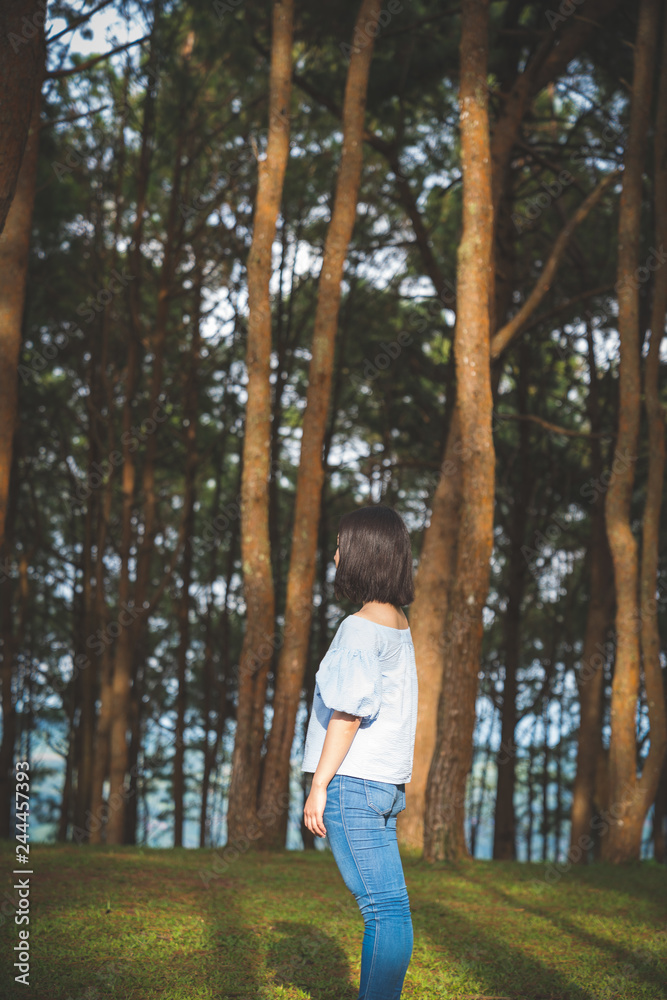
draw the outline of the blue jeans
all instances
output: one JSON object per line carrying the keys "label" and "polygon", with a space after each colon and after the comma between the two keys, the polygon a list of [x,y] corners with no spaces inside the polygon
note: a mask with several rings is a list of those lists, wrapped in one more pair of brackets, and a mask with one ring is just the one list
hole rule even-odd
{"label": "blue jeans", "polygon": [[362,948],[360,986],[357,1000],[399,1000],[413,948],[413,930],[408,896],[396,835],[396,817],[406,806],[404,785],[335,774],[327,787],[327,799],[323,818],[333,855],[346,886],[354,895],[364,920],[365,926]]}

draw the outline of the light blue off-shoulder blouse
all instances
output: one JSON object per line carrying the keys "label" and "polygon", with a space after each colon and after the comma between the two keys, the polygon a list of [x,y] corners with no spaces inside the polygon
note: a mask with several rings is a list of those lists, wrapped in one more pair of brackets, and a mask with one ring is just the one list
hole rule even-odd
{"label": "light blue off-shoulder blouse", "polygon": [[363,778],[400,784],[411,781],[417,717],[418,687],[414,649],[410,629],[397,629],[351,615],[341,622],[317,672],[314,697],[305,743],[302,771],[313,772],[317,769],[329,721],[334,709],[363,718],[338,773]]}

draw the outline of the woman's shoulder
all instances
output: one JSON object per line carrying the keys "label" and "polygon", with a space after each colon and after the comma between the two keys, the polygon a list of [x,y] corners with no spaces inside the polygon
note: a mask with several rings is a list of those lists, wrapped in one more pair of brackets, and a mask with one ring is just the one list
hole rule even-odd
{"label": "woman's shoulder", "polygon": [[336,631],[333,642],[337,646],[346,646],[352,648],[378,651],[381,634],[381,629],[369,619],[360,618],[354,614],[350,614],[341,621]]}

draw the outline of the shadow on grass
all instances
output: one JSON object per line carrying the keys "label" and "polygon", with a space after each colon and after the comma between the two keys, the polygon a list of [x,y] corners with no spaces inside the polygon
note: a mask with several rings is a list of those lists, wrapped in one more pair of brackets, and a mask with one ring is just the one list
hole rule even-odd
{"label": "shadow on grass", "polygon": [[[449,952],[447,960],[456,973],[474,977],[480,982],[481,994],[506,997],[510,1000],[598,1000],[598,994],[578,986],[550,966],[511,947],[501,929],[497,937],[465,915],[460,908],[449,911],[445,905],[422,899],[418,890],[414,886],[409,888],[415,936],[427,937],[441,948],[445,946]],[[542,943],[544,948],[550,947],[547,941]],[[499,913],[499,924],[503,917]]]}
{"label": "shadow on grass", "polygon": [[210,943],[213,947],[213,953],[208,953],[204,977],[214,1000],[257,1000],[262,994],[262,957],[255,934],[251,927],[247,926],[237,883],[230,879],[225,878],[214,881],[205,891],[200,906],[202,914],[208,925]]}
{"label": "shadow on grass", "polygon": [[311,1000],[330,1000],[334,987],[336,1000],[356,1000],[358,989],[349,985],[350,971],[345,954],[332,937],[309,924],[286,921],[278,921],[273,926],[276,936],[267,953],[267,961],[276,970],[275,982],[285,987],[293,986],[309,993]]}
{"label": "shadow on grass", "polygon": [[[641,979],[648,985],[664,989],[667,984],[667,978],[663,972],[651,968],[647,963],[640,960],[635,952],[624,946],[624,942],[619,940],[611,941],[594,933],[566,917],[554,913],[552,909],[535,904],[531,904],[522,898],[522,910],[548,921],[565,934],[583,941],[592,947],[602,952],[610,952],[614,963],[624,963],[626,969],[632,970],[632,976]],[[463,876],[478,884],[483,884],[487,892],[491,891],[501,904],[516,905],[516,897],[479,879],[470,871]],[[650,899],[651,903],[657,903],[655,893],[645,892],[642,898]],[[656,906],[656,921],[664,917],[664,905],[662,911]],[[585,870],[581,870],[581,880],[586,881]],[[596,916],[591,914],[591,920]]]}

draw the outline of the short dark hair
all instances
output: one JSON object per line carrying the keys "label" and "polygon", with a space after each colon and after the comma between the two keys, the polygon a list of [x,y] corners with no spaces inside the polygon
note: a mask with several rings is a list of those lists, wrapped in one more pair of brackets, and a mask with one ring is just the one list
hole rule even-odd
{"label": "short dark hair", "polygon": [[379,504],[365,506],[342,516],[339,523],[339,560],[334,583],[335,599],[345,598],[354,603],[378,602],[391,604],[397,607],[409,605],[414,599],[412,552],[409,533],[401,516],[392,508]]}

